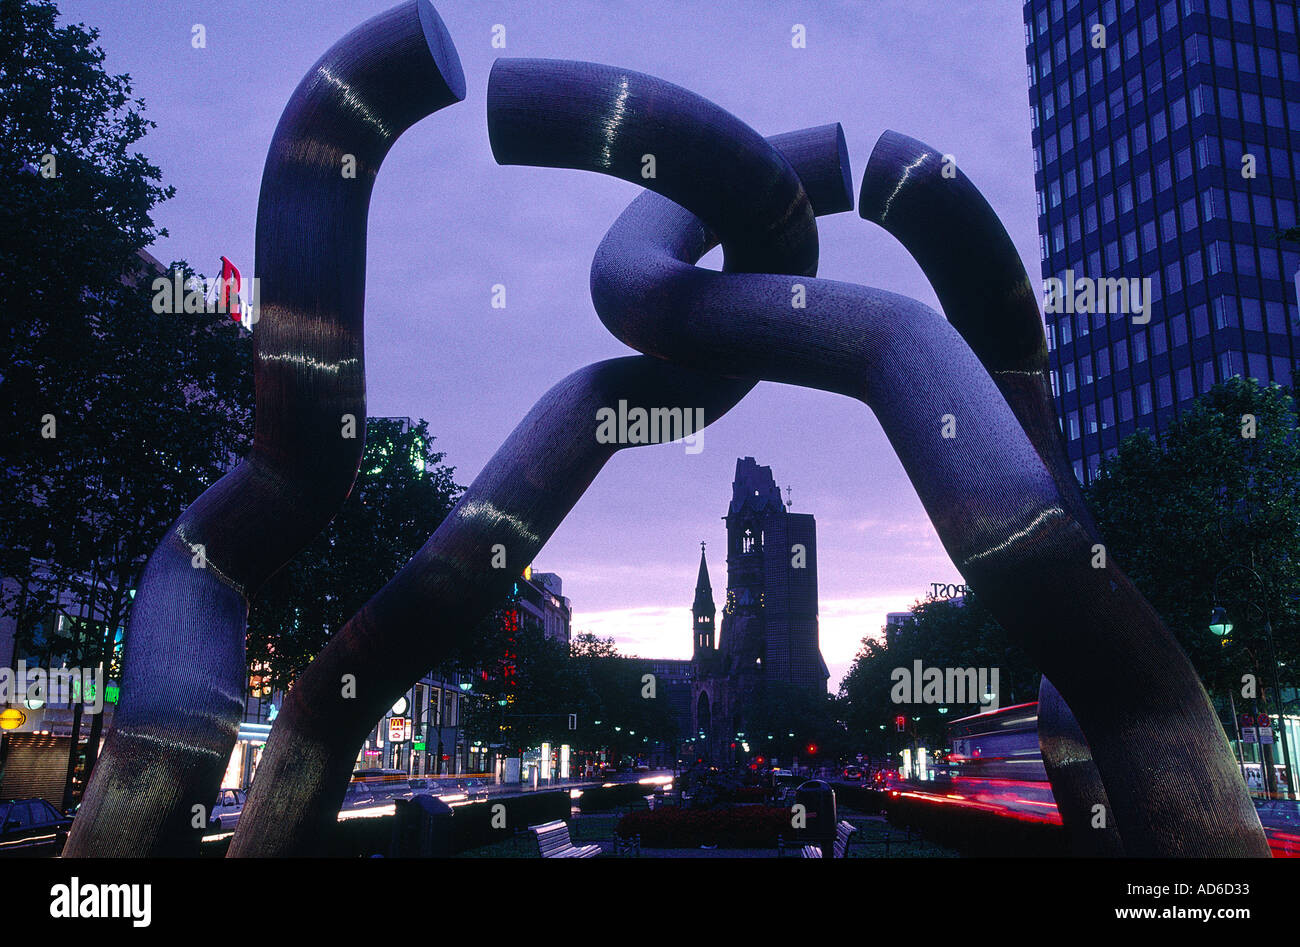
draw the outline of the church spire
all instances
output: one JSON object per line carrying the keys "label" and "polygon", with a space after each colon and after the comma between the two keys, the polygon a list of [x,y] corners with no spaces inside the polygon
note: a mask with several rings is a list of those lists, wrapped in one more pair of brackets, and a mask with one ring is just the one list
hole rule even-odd
{"label": "church spire", "polygon": [[697,658],[714,650],[715,638],[714,622],[716,613],[707,566],[705,554],[705,543],[701,541],[701,556],[694,601],[692,606],[694,631],[694,652]]}
{"label": "church spire", "polygon": [[713,603],[711,586],[707,568],[705,553],[705,542],[701,542],[701,556],[697,580],[696,593],[696,605],[700,603],[701,592],[705,594],[709,606],[712,607]]}

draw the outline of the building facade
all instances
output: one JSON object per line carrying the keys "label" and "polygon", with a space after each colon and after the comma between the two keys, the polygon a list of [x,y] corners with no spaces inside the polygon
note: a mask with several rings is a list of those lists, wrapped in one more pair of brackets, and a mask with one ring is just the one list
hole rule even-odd
{"label": "building facade", "polygon": [[701,745],[700,757],[719,759],[744,734],[751,711],[770,689],[787,687],[825,695],[829,673],[819,649],[815,519],[811,514],[793,513],[783,504],[771,471],[750,457],[738,459],[732,497],[725,520],[727,531],[727,585],[722,617],[718,620],[703,547],[692,610],[693,630],[692,732]]}
{"label": "building facade", "polygon": [[1142,428],[1158,433],[1199,394],[1234,374],[1289,385],[1299,353],[1297,289],[1300,244],[1281,239],[1280,232],[1295,226],[1300,178],[1300,66],[1297,59],[1297,6],[1294,0],[1031,0],[1023,5],[1042,266],[1045,290],[1053,391],[1075,474],[1086,482],[1122,438]]}

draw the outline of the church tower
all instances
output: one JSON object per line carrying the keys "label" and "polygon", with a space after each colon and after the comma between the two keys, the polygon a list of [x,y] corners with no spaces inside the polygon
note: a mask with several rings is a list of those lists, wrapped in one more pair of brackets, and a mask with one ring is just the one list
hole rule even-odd
{"label": "church tower", "polygon": [[727,531],[727,580],[723,615],[716,617],[712,592],[702,549],[694,606],[694,650],[692,692],[694,733],[688,741],[698,760],[735,760],[744,749],[744,737],[763,702],[789,688],[824,697],[829,674],[819,648],[817,581],[816,524],[812,514],[794,512],[782,499],[770,467],[758,465],[753,457],[738,458],[731,501],[724,519]]}
{"label": "church tower", "polygon": [[705,556],[704,545],[702,541],[701,546],[701,557],[694,600],[692,608],[694,621],[694,657],[697,662],[705,662],[711,659],[716,647],[715,625],[716,611]]}

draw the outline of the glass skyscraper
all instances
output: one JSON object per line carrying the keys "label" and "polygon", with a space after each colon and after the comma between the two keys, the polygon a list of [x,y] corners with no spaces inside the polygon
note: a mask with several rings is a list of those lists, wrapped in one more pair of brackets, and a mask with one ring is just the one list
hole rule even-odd
{"label": "glass skyscraper", "polygon": [[[1283,242],[1279,233],[1296,225],[1300,170],[1300,72],[1296,0],[1031,0],[1023,4],[1043,277],[1060,280],[1070,305],[1047,305],[1047,318],[1054,391],[1076,476],[1088,480],[1121,438],[1140,428],[1159,432],[1193,397],[1234,374],[1289,385],[1300,351],[1300,305],[1296,304],[1300,243]],[[1150,279],[1150,309],[1135,313],[1115,303]],[[1123,288],[1103,307],[1108,292],[1093,293],[1093,284],[1118,278]]]}

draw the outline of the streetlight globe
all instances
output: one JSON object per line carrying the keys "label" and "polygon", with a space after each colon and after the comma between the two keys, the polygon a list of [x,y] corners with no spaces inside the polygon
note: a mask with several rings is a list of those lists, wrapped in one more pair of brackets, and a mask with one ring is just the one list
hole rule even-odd
{"label": "streetlight globe", "polygon": [[1234,627],[1233,623],[1230,621],[1224,608],[1216,605],[1212,610],[1209,623],[1209,630],[1218,637],[1224,637],[1231,633]]}

